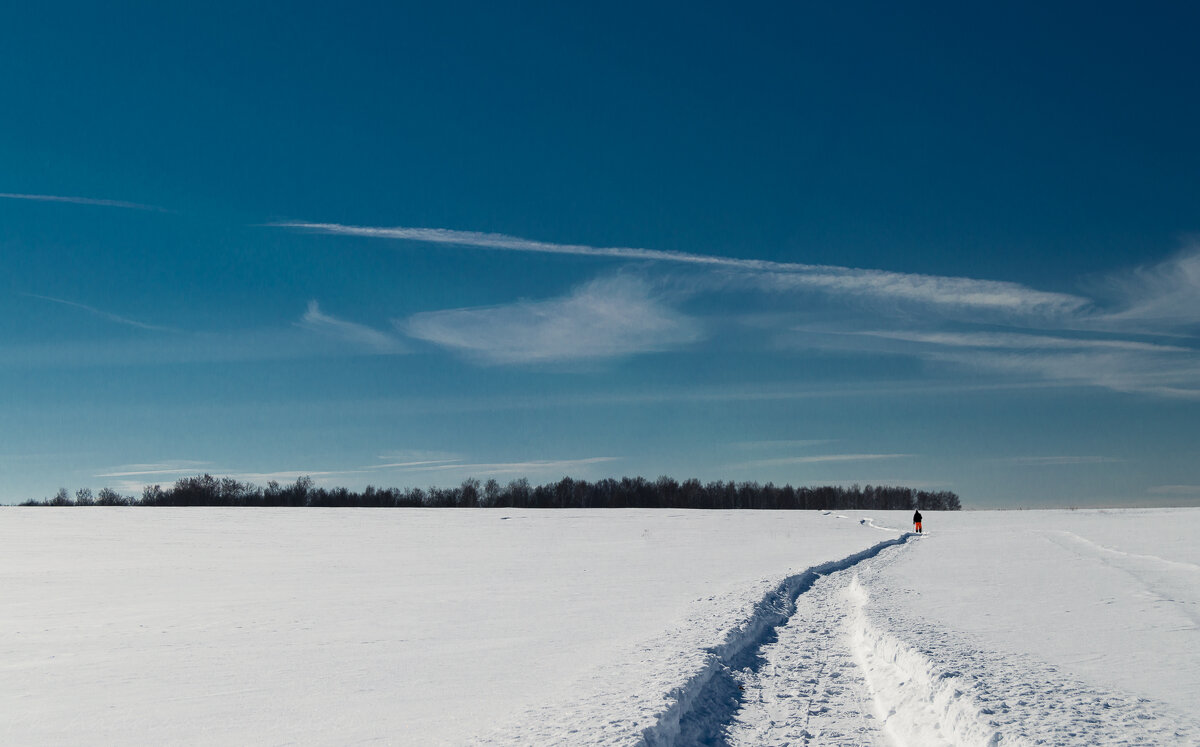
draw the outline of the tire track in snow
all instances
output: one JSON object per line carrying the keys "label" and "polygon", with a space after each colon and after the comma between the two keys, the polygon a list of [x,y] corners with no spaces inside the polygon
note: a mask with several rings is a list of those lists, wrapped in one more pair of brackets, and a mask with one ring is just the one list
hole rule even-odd
{"label": "tire track in snow", "polygon": [[784,579],[757,604],[751,616],[742,626],[729,632],[723,643],[709,650],[708,661],[704,668],[670,696],[673,703],[659,715],[656,723],[642,732],[641,744],[651,747],[678,745],[728,745],[727,731],[742,704],[745,695],[738,672],[756,673],[765,661],[759,656],[759,650],[777,640],[779,628],[787,623],[795,612],[798,597],[810,589],[819,578],[851,567],[877,555],[887,548],[905,543],[917,535],[907,532],[896,538],[886,540],[841,559],[817,565]]}
{"label": "tire track in snow", "polygon": [[1074,554],[1101,562],[1130,576],[1149,593],[1158,599],[1173,606],[1195,626],[1200,627],[1200,609],[1196,604],[1193,591],[1196,575],[1200,573],[1200,567],[1189,563],[1170,560],[1156,556],[1131,553],[1107,547],[1067,530],[1045,530],[1040,533],[1053,543]]}
{"label": "tire track in snow", "polygon": [[1133,561],[1141,561],[1147,565],[1156,565],[1166,570],[1182,571],[1194,573],[1200,573],[1200,566],[1186,562],[1170,560],[1153,555],[1132,553],[1111,548],[1100,544],[1067,530],[1041,530],[1044,535],[1067,538],[1080,546],[1090,548],[1094,554],[1099,554],[1118,559],[1127,559]]}

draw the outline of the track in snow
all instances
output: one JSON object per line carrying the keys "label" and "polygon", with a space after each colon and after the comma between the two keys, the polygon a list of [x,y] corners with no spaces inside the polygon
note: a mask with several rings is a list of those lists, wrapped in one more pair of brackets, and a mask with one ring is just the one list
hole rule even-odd
{"label": "track in snow", "polygon": [[672,694],[673,703],[659,717],[656,723],[642,732],[642,743],[651,747],[662,745],[729,745],[728,732],[744,702],[745,688],[741,681],[757,674],[765,661],[759,651],[777,641],[779,628],[787,623],[796,611],[797,599],[811,588],[821,577],[850,568],[877,555],[887,548],[902,544],[917,535],[905,533],[898,537],[878,543],[867,549],[841,559],[818,565],[785,579],[761,601],[745,624],[730,632],[722,644],[710,650],[707,665],[681,688]]}
{"label": "track in snow", "polygon": [[923,654],[881,630],[869,621],[865,610],[869,596],[859,580],[859,568],[875,573],[895,559],[895,551],[820,579],[800,603],[805,609],[781,629],[778,642],[763,651],[769,664],[746,678],[749,698],[728,731],[729,743],[741,745],[781,744],[794,745],[920,745],[924,747],[1025,744],[1022,739],[1005,736],[953,677],[943,676]]}
{"label": "track in snow", "polygon": [[1040,533],[1051,542],[1081,557],[1089,558],[1123,572],[1130,576],[1149,594],[1170,605],[1189,620],[1193,626],[1200,627],[1200,605],[1190,597],[1189,587],[1180,585],[1181,576],[1186,579],[1200,573],[1200,566],[1184,562],[1169,560],[1153,555],[1131,553],[1107,547],[1070,531],[1062,530],[1048,530]]}
{"label": "track in snow", "polygon": [[917,536],[907,533],[849,557],[809,569],[785,580],[759,603],[752,618],[712,651],[707,666],[673,696],[674,703],[641,738],[644,745],[875,745],[935,747],[1006,747],[1012,745],[1153,745],[1200,744],[1200,724],[1151,701],[1075,680],[1034,658],[987,651],[968,636],[904,614],[893,602],[907,592],[887,584],[887,567],[902,556],[899,546]]}
{"label": "track in snow", "polygon": [[[840,560],[814,566],[779,583],[756,604],[745,621],[725,635],[722,643],[704,652],[673,650],[668,643],[643,654],[668,660],[696,656],[693,677],[666,695],[667,706],[643,693],[608,693],[585,704],[594,714],[577,713],[570,731],[537,733],[538,719],[521,719],[527,729],[482,740],[483,744],[565,743],[607,745],[857,745],[943,747],[1031,745],[1149,745],[1200,744],[1200,723],[1159,703],[1076,680],[1029,655],[991,651],[985,642],[921,616],[910,607],[912,592],[888,572],[926,539],[860,518],[859,523],[893,533],[893,537]],[[1165,600],[1170,592],[1155,572],[1172,561],[1117,552],[1068,533],[1054,533],[1046,538],[1131,573]]]}
{"label": "track in snow", "polygon": [[[902,601],[911,591],[896,586],[887,569],[905,555],[897,548],[818,580],[798,601],[797,613],[778,630],[778,640],[759,651],[766,663],[745,677],[746,693],[742,708],[726,731],[727,743],[739,745],[874,745],[936,747],[1003,747],[1009,745],[1200,745],[1200,723],[1162,704],[1074,679],[1033,657],[990,651],[975,638],[906,612]],[[1154,560],[1138,556],[1139,564]]]}
{"label": "track in snow", "polygon": [[851,609],[844,598],[845,576],[856,573],[854,568],[818,579],[812,588],[797,600],[797,610],[786,626],[780,627],[778,640],[760,651],[766,663],[756,674],[744,676],[745,696],[742,708],[727,733],[729,743],[736,745],[786,744],[797,745],[854,745],[882,743],[885,739],[880,721],[874,714],[872,696],[846,635]]}

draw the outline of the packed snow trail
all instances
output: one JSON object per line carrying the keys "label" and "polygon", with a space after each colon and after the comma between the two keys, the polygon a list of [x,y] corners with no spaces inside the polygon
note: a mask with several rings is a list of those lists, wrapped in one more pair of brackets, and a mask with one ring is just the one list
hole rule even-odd
{"label": "packed snow trail", "polygon": [[880,722],[873,713],[872,697],[845,634],[849,609],[838,597],[842,590],[842,575],[854,572],[849,570],[818,579],[812,588],[797,600],[797,610],[787,625],[780,629],[777,642],[761,651],[766,661],[756,674],[743,676],[745,695],[742,709],[728,731],[728,742],[735,745],[790,744],[852,745],[881,744],[885,741]]}
{"label": "packed snow trail", "polygon": [[707,665],[678,691],[672,694],[673,703],[661,714],[657,723],[643,731],[643,743],[652,747],[660,745],[716,745],[728,743],[726,732],[743,701],[744,689],[738,677],[751,676],[758,672],[765,660],[759,655],[760,649],[777,641],[779,628],[788,622],[795,612],[798,597],[808,591],[820,577],[847,569],[877,555],[885,549],[907,542],[914,534],[905,533],[898,537],[883,541],[850,556],[818,565],[787,578],[761,601],[745,624],[729,633],[724,643],[713,649]]}
{"label": "packed snow trail", "polygon": [[[919,745],[923,747],[1025,744],[1020,739],[1006,739],[952,679],[936,674],[927,658],[869,622],[865,611],[868,595],[859,580],[859,565],[822,578],[805,597],[807,615],[797,614],[780,632],[778,642],[763,652],[769,664],[747,678],[747,702],[729,731],[729,742],[740,745],[781,744],[810,745]],[[888,558],[879,556],[866,564],[886,565]]]}
{"label": "packed snow trail", "polygon": [[[695,675],[665,694],[666,705],[646,727],[629,728],[646,718],[644,693],[606,693],[598,704],[610,713],[610,719],[583,718],[552,741],[585,745],[873,745],[879,747],[1007,747],[1011,745],[1200,745],[1200,724],[1162,702],[1075,679],[1035,656],[992,649],[988,641],[925,616],[919,593],[896,569],[919,557],[941,556],[937,539],[889,528],[865,517],[853,517],[853,523],[893,534],[893,538],[836,561],[815,565],[774,585],[717,646],[699,651],[681,651],[668,638],[649,643],[643,651],[648,660],[692,661]],[[1122,553],[1060,532],[1051,539],[1114,563],[1142,581],[1155,568],[1191,574],[1191,567],[1159,557]],[[512,734],[488,743],[530,743],[528,730],[523,741]],[[996,597],[988,607],[998,614],[1008,600]],[[830,512],[829,519],[852,519]]]}
{"label": "packed snow trail", "polygon": [[1157,745],[1200,744],[1200,724],[1165,704],[1072,679],[1036,658],[988,651],[983,641],[908,613],[902,601],[911,601],[912,593],[888,573],[891,565],[910,549],[892,548],[851,568],[819,579],[799,601],[795,615],[779,629],[777,640],[760,651],[764,664],[742,676],[745,689],[742,708],[727,731],[727,743],[739,745],[791,745],[988,746],[1049,744],[1062,745]]}

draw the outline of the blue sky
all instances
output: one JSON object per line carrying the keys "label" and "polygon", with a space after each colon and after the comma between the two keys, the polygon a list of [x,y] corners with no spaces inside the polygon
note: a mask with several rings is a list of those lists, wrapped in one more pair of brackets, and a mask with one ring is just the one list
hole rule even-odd
{"label": "blue sky", "polygon": [[323,485],[448,485],[470,476],[536,481],[640,474],[801,484],[896,483],[958,491],[968,507],[1200,504],[1200,153],[1195,10],[1180,5],[1006,4],[654,4],[475,3],[180,7],[65,4],[5,9],[0,29],[0,391],[0,502],[46,497],[62,486],[127,490],[205,471],[262,482],[308,474]]}

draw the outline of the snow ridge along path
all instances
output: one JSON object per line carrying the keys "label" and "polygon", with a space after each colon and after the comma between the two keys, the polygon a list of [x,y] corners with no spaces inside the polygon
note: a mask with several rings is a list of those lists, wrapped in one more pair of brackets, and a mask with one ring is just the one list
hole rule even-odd
{"label": "snow ridge along path", "polygon": [[855,574],[844,593],[854,605],[850,618],[850,642],[856,659],[874,696],[877,711],[885,731],[894,743],[901,745],[943,746],[976,745],[990,747],[1032,744],[1022,739],[1004,735],[991,724],[981,719],[981,708],[963,692],[969,687],[952,674],[937,671],[922,654],[872,625],[865,614],[869,595]]}
{"label": "snow ridge along path", "polygon": [[727,733],[742,705],[745,690],[736,673],[756,673],[765,661],[759,655],[760,650],[777,640],[779,628],[787,623],[795,612],[797,599],[822,577],[851,567],[875,556],[887,548],[905,543],[917,535],[906,531],[897,538],[886,540],[844,558],[816,565],[786,578],[766,595],[755,607],[751,616],[743,625],[729,632],[724,642],[710,650],[707,664],[683,686],[671,694],[672,703],[659,717],[657,722],[643,731],[641,744],[651,747],[682,745],[728,745]]}

